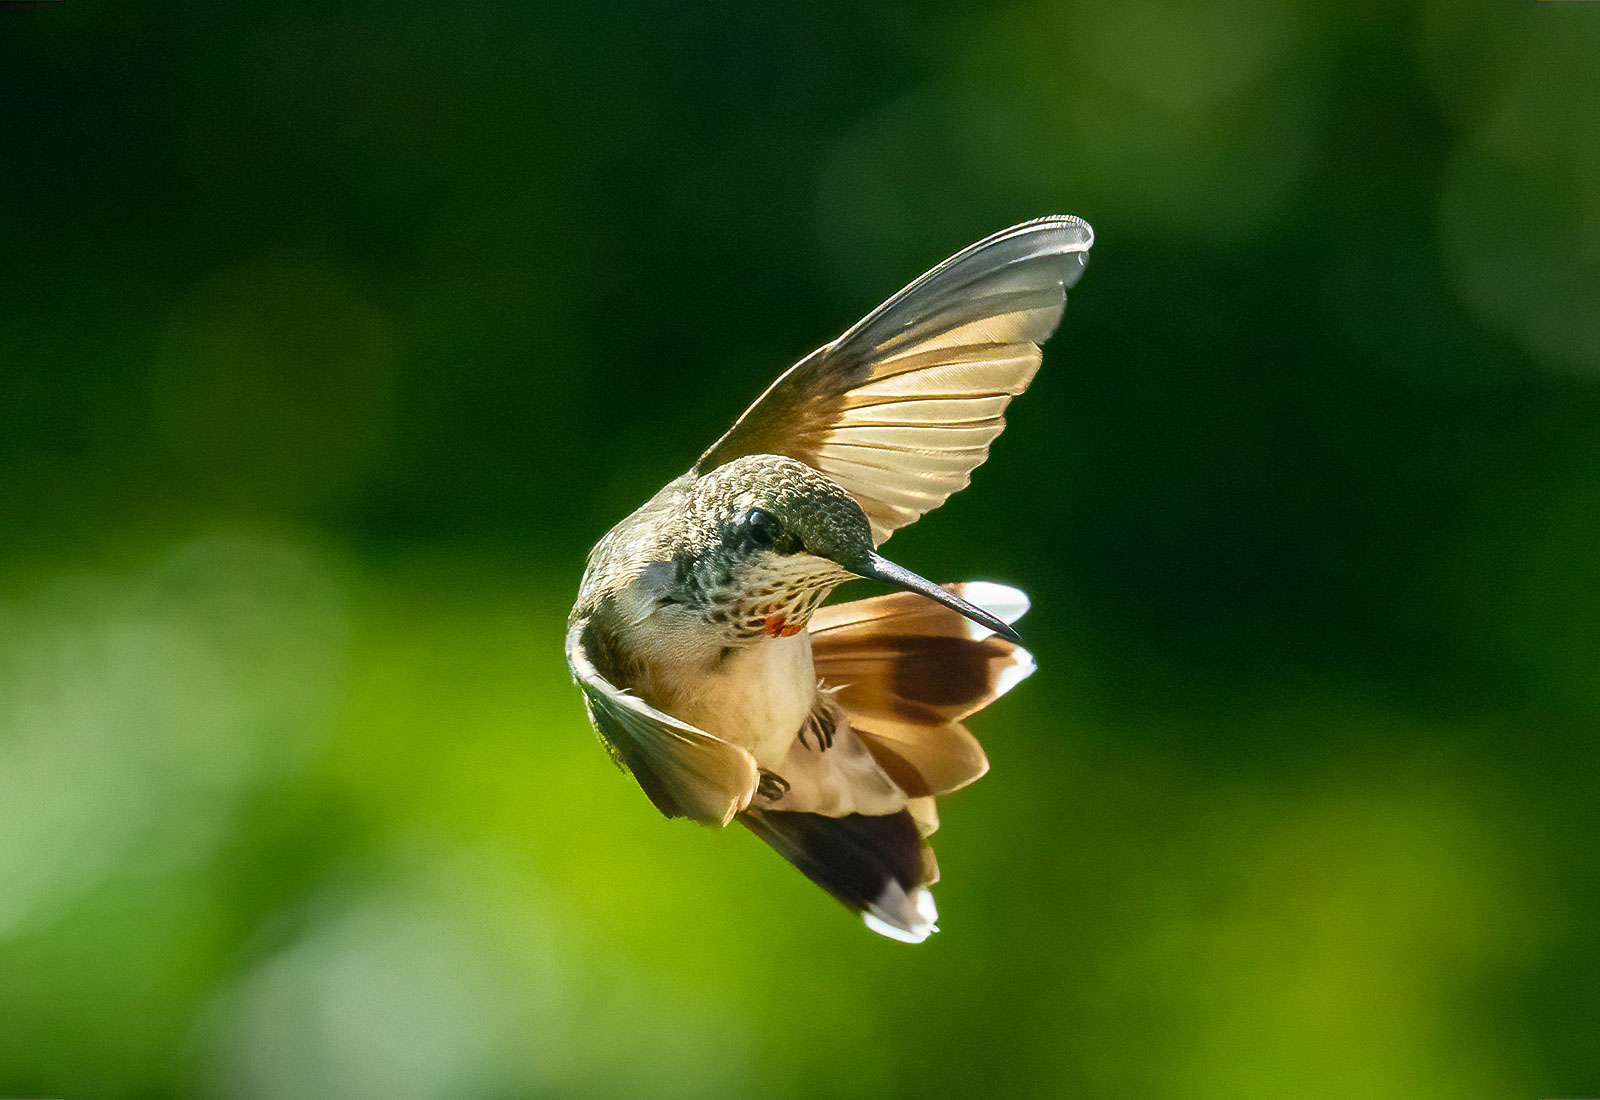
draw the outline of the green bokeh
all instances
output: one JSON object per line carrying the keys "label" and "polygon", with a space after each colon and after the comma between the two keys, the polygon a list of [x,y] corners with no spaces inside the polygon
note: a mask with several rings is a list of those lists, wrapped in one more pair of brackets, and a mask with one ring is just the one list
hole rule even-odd
{"label": "green bokeh", "polygon": [[[0,8],[0,1096],[473,1098],[621,1096],[1536,1097],[1600,1092],[1600,268],[1600,6],[1129,0],[658,5],[67,3]],[[777,372],[943,255],[1011,222],[1054,211],[1087,217],[1099,243],[1041,373],[970,491],[895,540],[897,558],[927,575],[1016,582],[1035,598],[1023,627],[1042,671],[976,723],[994,771],[943,804],[941,934],[917,949],[876,938],[749,836],[663,822],[594,742],[559,649],[586,547],[693,457]]]}

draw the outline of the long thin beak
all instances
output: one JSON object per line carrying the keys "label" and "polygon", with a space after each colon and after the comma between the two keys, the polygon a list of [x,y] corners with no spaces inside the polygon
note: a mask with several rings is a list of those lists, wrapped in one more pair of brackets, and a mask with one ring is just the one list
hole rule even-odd
{"label": "long thin beak", "polygon": [[925,596],[949,608],[1014,643],[1022,644],[1021,636],[1011,626],[982,608],[958,598],[939,586],[873,552],[863,564],[852,569],[861,576],[879,580],[899,588]]}

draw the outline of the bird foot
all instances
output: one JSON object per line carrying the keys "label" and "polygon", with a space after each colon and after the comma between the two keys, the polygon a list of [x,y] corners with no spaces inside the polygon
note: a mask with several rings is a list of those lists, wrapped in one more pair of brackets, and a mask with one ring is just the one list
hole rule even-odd
{"label": "bird foot", "polygon": [[769,802],[774,802],[781,798],[789,789],[789,783],[779,775],[765,769],[760,769],[757,792],[758,796]]}
{"label": "bird foot", "polygon": [[824,752],[833,746],[836,732],[836,718],[830,709],[820,708],[813,711],[807,718],[798,735],[801,744],[819,753]]}

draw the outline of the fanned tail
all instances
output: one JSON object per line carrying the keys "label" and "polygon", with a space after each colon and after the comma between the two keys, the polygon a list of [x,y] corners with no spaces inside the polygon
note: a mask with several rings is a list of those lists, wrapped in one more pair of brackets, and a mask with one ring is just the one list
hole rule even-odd
{"label": "fanned tail", "polygon": [[[848,714],[850,722],[879,763],[908,795],[917,800],[952,791],[981,777],[989,767],[981,746],[960,721],[998,698],[1035,669],[1030,653],[949,609],[912,593],[897,593],[820,609],[810,622],[816,672]],[[1024,593],[1008,586],[979,582],[944,586],[953,594],[986,608],[1008,624],[1022,617],[1029,605]]]}
{"label": "fanned tail", "polygon": [[[816,672],[847,715],[849,725],[881,768],[907,795],[906,809],[892,814],[830,817],[812,813],[748,810],[739,819],[816,883],[862,916],[874,931],[909,942],[920,942],[936,929],[933,899],[927,888],[938,880],[937,863],[925,839],[939,827],[934,798],[978,779],[989,768],[982,747],[960,721],[995,700],[1035,669],[1030,653],[955,612],[913,593],[897,593],[819,609],[809,624]],[[990,583],[947,584],[946,589],[1012,623],[1028,610],[1027,597],[1017,589]]]}

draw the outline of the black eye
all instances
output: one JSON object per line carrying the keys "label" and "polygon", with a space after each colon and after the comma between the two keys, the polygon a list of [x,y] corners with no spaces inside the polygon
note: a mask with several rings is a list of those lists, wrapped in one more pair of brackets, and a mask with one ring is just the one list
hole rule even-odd
{"label": "black eye", "polygon": [[778,520],[764,510],[752,508],[740,517],[740,524],[753,544],[764,547],[771,547],[778,538],[781,530]]}

